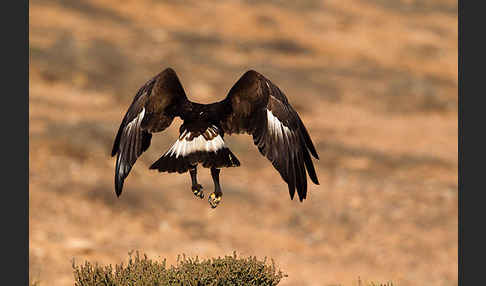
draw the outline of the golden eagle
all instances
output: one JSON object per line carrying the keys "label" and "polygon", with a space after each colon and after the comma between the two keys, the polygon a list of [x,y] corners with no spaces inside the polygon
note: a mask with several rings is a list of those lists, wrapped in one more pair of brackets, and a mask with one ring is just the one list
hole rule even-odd
{"label": "golden eagle", "polygon": [[224,100],[209,104],[201,104],[189,101],[174,70],[167,68],[144,84],[138,91],[122,121],[113,144],[112,156],[116,155],[115,190],[117,197],[122,193],[123,183],[137,159],[150,145],[152,134],[166,129],[177,115],[184,121],[179,130],[180,134],[178,139],[163,156],[149,167],[162,172],[174,172],[183,173],[189,171],[192,181],[192,191],[197,197],[204,198],[202,187],[197,181],[197,165],[201,164],[204,168],[210,168],[215,190],[207,199],[214,209],[222,199],[222,192],[219,181],[220,169],[224,167],[238,167],[241,163],[224,142],[224,135],[247,133],[252,136],[254,142],[261,154],[269,160],[287,184],[291,200],[296,189],[300,202],[307,197],[307,173],[314,184],[319,184],[310,154],[318,160],[318,155],[310,137],[300,117],[290,104],[282,91],[268,79],[254,70],[247,71],[233,86]]}

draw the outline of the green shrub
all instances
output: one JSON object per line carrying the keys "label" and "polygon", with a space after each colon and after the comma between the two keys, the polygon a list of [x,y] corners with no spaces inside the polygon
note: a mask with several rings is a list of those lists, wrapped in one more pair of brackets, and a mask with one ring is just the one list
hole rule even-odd
{"label": "green shrub", "polygon": [[75,286],[96,286],[100,285],[115,286],[170,285],[277,285],[283,277],[287,276],[277,269],[273,260],[271,264],[267,264],[266,258],[262,261],[256,259],[256,257],[238,258],[236,254],[222,258],[218,257],[200,261],[198,258],[189,258],[184,255],[178,257],[176,266],[166,267],[166,258],[161,262],[151,260],[146,255],[140,256],[138,250],[133,258],[130,252],[127,266],[122,263],[113,269],[112,265],[102,266],[87,261],[82,265],[76,265],[73,260],[73,267],[75,279]]}

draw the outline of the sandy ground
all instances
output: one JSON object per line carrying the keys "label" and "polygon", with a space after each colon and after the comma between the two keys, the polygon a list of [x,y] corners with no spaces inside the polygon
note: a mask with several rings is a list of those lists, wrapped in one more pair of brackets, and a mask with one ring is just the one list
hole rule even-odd
{"label": "sandy ground", "polygon": [[[97,1],[31,0],[30,5],[30,118],[30,178],[29,205],[30,277],[44,285],[73,285],[72,260],[114,264],[126,261],[130,250],[141,250],[153,258],[164,257],[172,264],[180,254],[203,257],[222,256],[236,251],[243,256],[272,257],[288,276],[279,285],[358,285],[358,280],[380,282],[394,281],[394,285],[457,285],[457,202],[457,2],[446,0],[298,1],[205,1],[101,0]],[[227,143],[243,164],[240,168],[223,169],[221,176],[224,198],[218,209],[211,209],[206,200],[197,200],[190,191],[189,174],[161,174],[147,169],[176,139],[180,120],[176,119],[167,131],[154,137],[151,147],[137,162],[125,184],[124,193],[117,199],[113,188],[114,159],[110,157],[111,144],[124,113],[138,88],[149,78],[168,66],[176,70],[190,99],[202,103],[220,100],[243,73],[251,68],[263,73],[284,91],[308,128],[320,157],[315,163],[321,185],[310,185],[308,199],[302,203],[290,200],[286,185],[268,161],[259,154],[250,137],[244,135],[227,137]],[[208,169],[201,170],[198,177],[208,194],[213,188]]]}

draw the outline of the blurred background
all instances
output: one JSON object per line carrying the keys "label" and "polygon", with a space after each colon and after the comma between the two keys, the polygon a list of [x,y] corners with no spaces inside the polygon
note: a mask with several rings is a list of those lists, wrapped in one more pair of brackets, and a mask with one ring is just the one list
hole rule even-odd
{"label": "blurred background", "polygon": [[[123,0],[30,0],[29,16],[30,64],[29,240],[30,276],[44,285],[73,285],[72,260],[114,264],[127,260],[129,250],[141,250],[154,259],[166,257],[173,264],[179,254],[203,257],[223,256],[235,250],[243,256],[272,257],[288,276],[279,285],[358,285],[358,281],[393,281],[395,285],[457,285],[458,189],[457,176],[457,87],[457,1],[447,0],[273,0],[269,1]],[[308,199],[302,203],[290,200],[287,187],[271,164],[260,154],[248,135],[227,137],[227,142],[242,164],[241,168],[222,169],[221,181],[225,196],[219,207],[211,210],[206,199],[214,187],[208,169],[200,169],[199,179],[206,192],[204,201],[193,197],[189,174],[162,174],[147,169],[176,140],[181,120],[176,119],[169,129],[153,138],[151,148],[136,162],[119,199],[114,195],[113,180],[115,159],[110,157],[111,145],[122,118],[138,88],[147,80],[166,67],[175,68],[190,100],[205,104],[222,99],[245,70],[254,69],[263,74],[283,90],[309,130],[320,157],[315,163],[321,185],[309,185]]]}

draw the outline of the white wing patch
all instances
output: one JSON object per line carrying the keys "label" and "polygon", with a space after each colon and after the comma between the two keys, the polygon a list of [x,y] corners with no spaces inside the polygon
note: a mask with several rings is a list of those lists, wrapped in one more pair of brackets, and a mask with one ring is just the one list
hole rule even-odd
{"label": "white wing patch", "polygon": [[267,115],[268,129],[272,135],[276,136],[282,139],[284,134],[287,137],[291,135],[291,130],[281,122],[279,120],[277,117],[275,117],[271,111],[267,109]]}
{"label": "white wing patch", "polygon": [[129,132],[131,131],[132,127],[134,127],[138,128],[140,125],[144,116],[145,112],[145,108],[143,108],[141,112],[140,112],[138,116],[128,123],[126,127],[124,128],[127,128]]}
{"label": "white wing patch", "polygon": [[[190,141],[188,140],[191,135],[192,134],[185,129],[176,142],[165,154],[171,156],[175,154],[176,158],[180,156],[186,156],[192,153],[199,151],[214,152],[225,147],[225,142],[219,134],[211,140],[206,140],[202,134],[194,138]],[[216,134],[213,128],[217,128],[216,126],[212,126],[212,128],[208,128],[209,133]]]}

